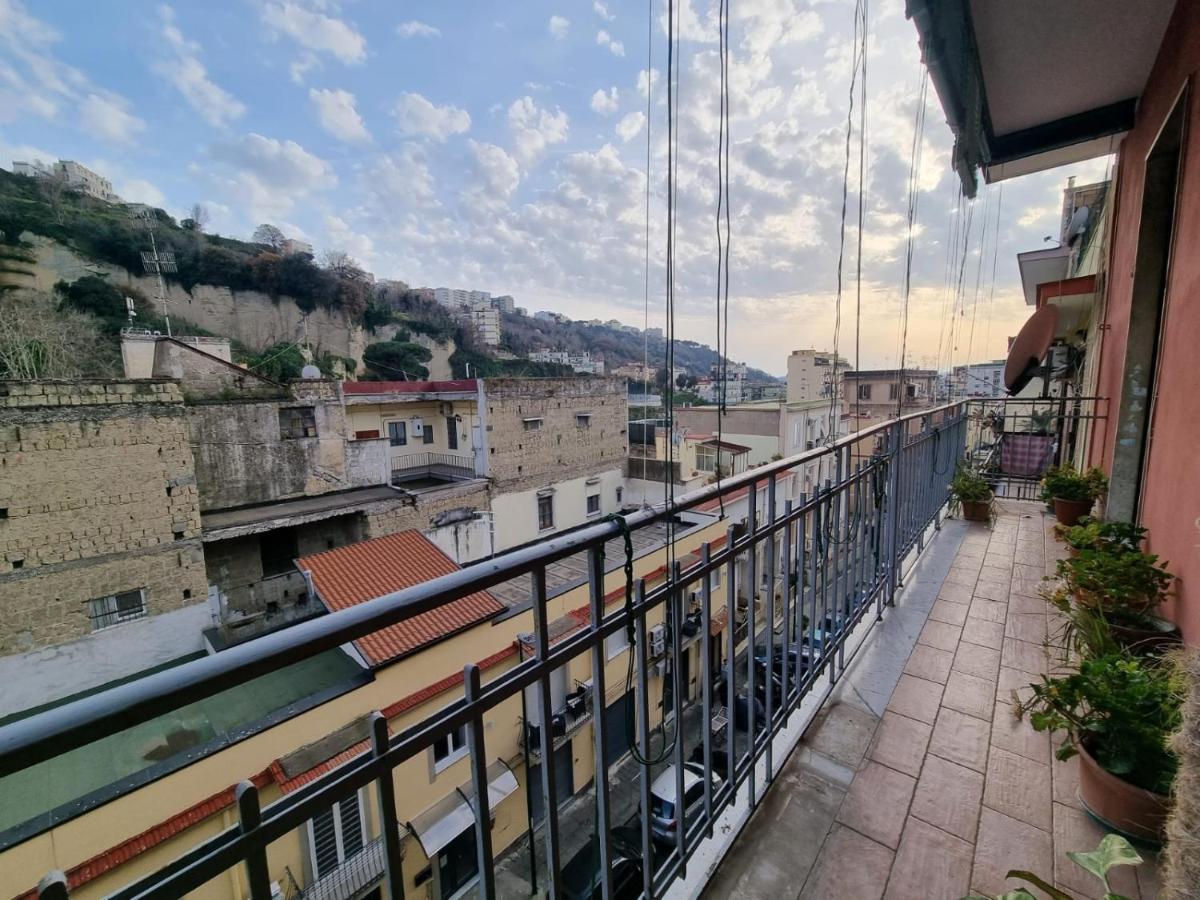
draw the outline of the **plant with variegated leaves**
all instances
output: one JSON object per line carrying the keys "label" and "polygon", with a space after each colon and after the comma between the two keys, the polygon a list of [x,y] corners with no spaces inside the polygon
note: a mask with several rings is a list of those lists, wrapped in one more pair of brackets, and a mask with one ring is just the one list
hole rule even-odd
{"label": "plant with variegated leaves", "polygon": [[[1096,877],[1102,883],[1104,900],[1129,900],[1126,896],[1113,893],[1108,881],[1108,873],[1114,867],[1120,865],[1139,865],[1143,860],[1125,838],[1115,834],[1107,834],[1096,849],[1089,852],[1068,852],[1067,856],[1076,864]],[[1023,870],[1010,870],[1005,877],[1023,881],[1042,892],[1051,900],[1076,900],[1071,895],[1057,888],[1036,874]],[[972,894],[963,900],[1038,900],[1038,896],[1025,887],[1021,887],[994,897]]]}

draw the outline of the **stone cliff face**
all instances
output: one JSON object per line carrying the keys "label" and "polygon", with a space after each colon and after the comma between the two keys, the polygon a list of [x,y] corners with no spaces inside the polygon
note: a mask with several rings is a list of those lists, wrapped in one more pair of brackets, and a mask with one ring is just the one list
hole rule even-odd
{"label": "stone cliff face", "polygon": [[[256,291],[235,291],[212,285],[195,285],[190,292],[178,284],[168,283],[168,314],[185,319],[216,334],[237,340],[256,350],[280,341],[299,341],[305,337],[305,314],[290,297],[282,296],[276,301],[267,295]],[[113,284],[135,287],[151,299],[156,295],[154,278],[129,272],[121,267],[89,261],[61,243],[27,233],[24,238],[32,247],[35,263],[21,266],[32,270],[33,276],[7,274],[0,276],[5,282],[48,292],[60,280],[72,281],[87,274],[105,274]],[[317,350],[353,358],[361,363],[367,341],[364,329],[339,310],[319,308],[307,315],[307,337]]]}

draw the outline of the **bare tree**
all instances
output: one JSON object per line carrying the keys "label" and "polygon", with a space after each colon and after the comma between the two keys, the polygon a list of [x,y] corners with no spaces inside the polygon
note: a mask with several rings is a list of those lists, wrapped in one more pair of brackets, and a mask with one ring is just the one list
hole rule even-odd
{"label": "bare tree", "polygon": [[286,239],[282,231],[277,227],[267,223],[259,225],[255,230],[252,239],[254,243],[263,244],[268,246],[273,250],[277,252],[282,250],[284,243]]}
{"label": "bare tree", "polygon": [[341,277],[357,280],[365,273],[360,265],[347,253],[343,251],[330,249],[323,252],[321,258],[321,264],[328,271]]}
{"label": "bare tree", "polygon": [[79,378],[84,377],[113,377],[120,373],[116,342],[102,334],[95,316],[57,308],[48,294],[30,292],[19,298],[10,293],[0,300],[0,377],[11,379]]}
{"label": "bare tree", "polygon": [[184,221],[190,224],[189,229],[199,234],[205,233],[207,224],[210,220],[210,216],[207,208],[196,202],[192,207],[190,217]]}

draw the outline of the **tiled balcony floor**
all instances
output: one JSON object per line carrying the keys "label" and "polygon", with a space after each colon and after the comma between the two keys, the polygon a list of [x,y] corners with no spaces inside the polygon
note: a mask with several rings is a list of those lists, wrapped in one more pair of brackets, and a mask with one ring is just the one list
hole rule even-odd
{"label": "tiled balcony floor", "polygon": [[[948,523],[920,564],[892,614],[873,637],[875,645],[901,645],[908,656],[883,709],[871,693],[881,673],[863,675],[858,660],[784,768],[708,886],[706,897],[800,897],[810,900],[957,900],[971,891],[994,895],[1017,887],[1003,877],[1013,867],[1052,877],[1062,889],[1083,899],[1097,896],[1096,883],[1064,856],[1068,850],[1092,850],[1105,832],[1083,812],[1076,798],[1076,763],[1054,761],[1050,739],[1013,717],[1012,693],[1045,671],[1049,606],[1038,595],[1042,579],[1062,552],[1051,531],[1053,521],[1037,503],[998,503],[993,529],[980,524]],[[1154,898],[1157,892],[1155,860],[1143,850],[1147,862],[1137,869],[1121,868],[1112,875],[1112,889],[1129,897]],[[961,539],[947,569],[948,555],[938,543]],[[865,648],[863,666],[873,667],[871,648]]]}

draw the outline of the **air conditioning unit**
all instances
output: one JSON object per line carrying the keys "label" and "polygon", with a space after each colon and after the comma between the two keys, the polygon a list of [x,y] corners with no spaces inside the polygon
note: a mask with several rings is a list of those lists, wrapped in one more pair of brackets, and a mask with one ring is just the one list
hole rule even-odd
{"label": "air conditioning unit", "polygon": [[415,437],[422,437],[424,433],[424,423],[422,419],[418,418],[412,418],[410,421],[410,432]]}
{"label": "air conditioning unit", "polygon": [[648,636],[649,646],[649,652],[652,657],[664,654],[666,649],[665,647],[666,631],[664,625],[657,625],[651,629]]}

